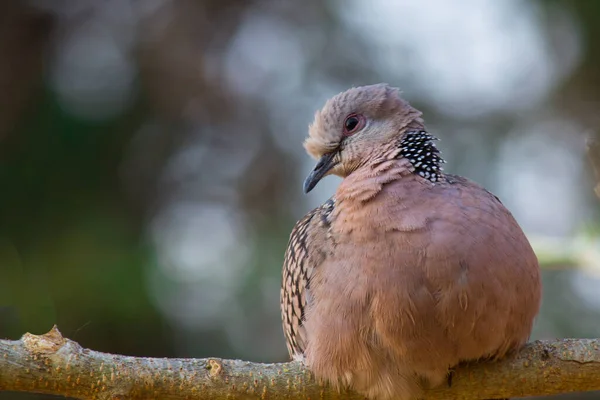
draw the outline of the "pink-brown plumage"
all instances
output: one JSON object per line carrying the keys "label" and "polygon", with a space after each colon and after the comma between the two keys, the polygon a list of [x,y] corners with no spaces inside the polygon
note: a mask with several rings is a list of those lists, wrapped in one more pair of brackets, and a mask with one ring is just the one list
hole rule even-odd
{"label": "pink-brown plumage", "polygon": [[[331,172],[344,177],[333,198],[297,223],[292,232],[284,263],[282,293],[282,316],[290,354],[304,361],[314,374],[336,386],[349,386],[372,399],[415,399],[425,388],[441,384],[446,379],[449,369],[462,361],[501,357],[527,342],[540,303],[541,285],[537,259],[520,227],[509,212],[496,197],[470,180],[441,173],[441,158],[423,124],[420,113],[399,97],[397,90],[381,84],[353,89],[335,96],[317,113],[305,146],[312,157],[329,160],[318,168],[307,180],[318,180]],[[344,134],[346,118],[355,113],[368,121],[361,130],[349,136]]]}

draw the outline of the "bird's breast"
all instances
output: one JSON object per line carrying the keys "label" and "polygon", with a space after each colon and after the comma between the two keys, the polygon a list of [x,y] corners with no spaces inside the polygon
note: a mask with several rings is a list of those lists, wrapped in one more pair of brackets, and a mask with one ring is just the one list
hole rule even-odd
{"label": "bird's breast", "polygon": [[[341,241],[355,243],[380,242],[387,238],[395,240],[395,232],[401,232],[407,234],[427,231],[431,221],[435,218],[436,210],[428,206],[423,197],[413,192],[420,192],[425,188],[408,186],[401,191],[388,191],[384,189],[375,196],[367,201],[359,201],[352,199],[337,200],[336,208],[331,219],[331,231],[334,236],[339,236]],[[405,235],[408,241],[411,235]]]}

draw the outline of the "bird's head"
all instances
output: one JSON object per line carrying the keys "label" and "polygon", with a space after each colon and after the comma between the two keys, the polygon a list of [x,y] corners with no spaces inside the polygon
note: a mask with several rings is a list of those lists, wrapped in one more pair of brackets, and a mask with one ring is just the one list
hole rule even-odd
{"label": "bird's head", "polygon": [[307,194],[324,177],[331,174],[346,177],[360,167],[380,160],[389,149],[400,151],[402,138],[408,130],[419,132],[423,130],[423,122],[421,118],[421,112],[412,107],[400,97],[399,90],[384,83],[353,88],[339,94],[328,100],[322,109],[317,111],[313,122],[309,128],[309,135],[304,144],[306,151],[319,162],[304,183],[304,190]]}

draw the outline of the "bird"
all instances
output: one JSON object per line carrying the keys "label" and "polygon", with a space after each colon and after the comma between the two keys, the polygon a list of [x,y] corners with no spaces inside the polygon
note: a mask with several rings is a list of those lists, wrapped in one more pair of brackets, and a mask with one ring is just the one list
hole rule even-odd
{"label": "bird", "polygon": [[354,390],[370,399],[417,400],[427,389],[448,383],[451,370],[462,362],[500,359],[521,348],[529,339],[541,303],[542,289],[538,260],[527,238],[512,214],[494,194],[469,179],[443,172],[444,159],[436,146],[437,138],[426,129],[422,113],[403,99],[398,88],[381,83],[351,88],[330,98],[315,115],[304,144],[306,152],[318,161],[304,182],[304,192],[309,193],[325,176],[334,175],[342,178],[333,196],[300,219],[293,227],[284,257],[280,300],[283,329],[291,359],[303,362],[316,378],[339,390]]}

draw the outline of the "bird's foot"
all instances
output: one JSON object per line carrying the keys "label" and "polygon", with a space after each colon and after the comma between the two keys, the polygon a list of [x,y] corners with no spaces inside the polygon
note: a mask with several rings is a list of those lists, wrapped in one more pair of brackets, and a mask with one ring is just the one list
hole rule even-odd
{"label": "bird's foot", "polygon": [[448,372],[447,379],[447,384],[449,388],[452,387],[452,383],[454,372],[453,370],[449,370]]}

